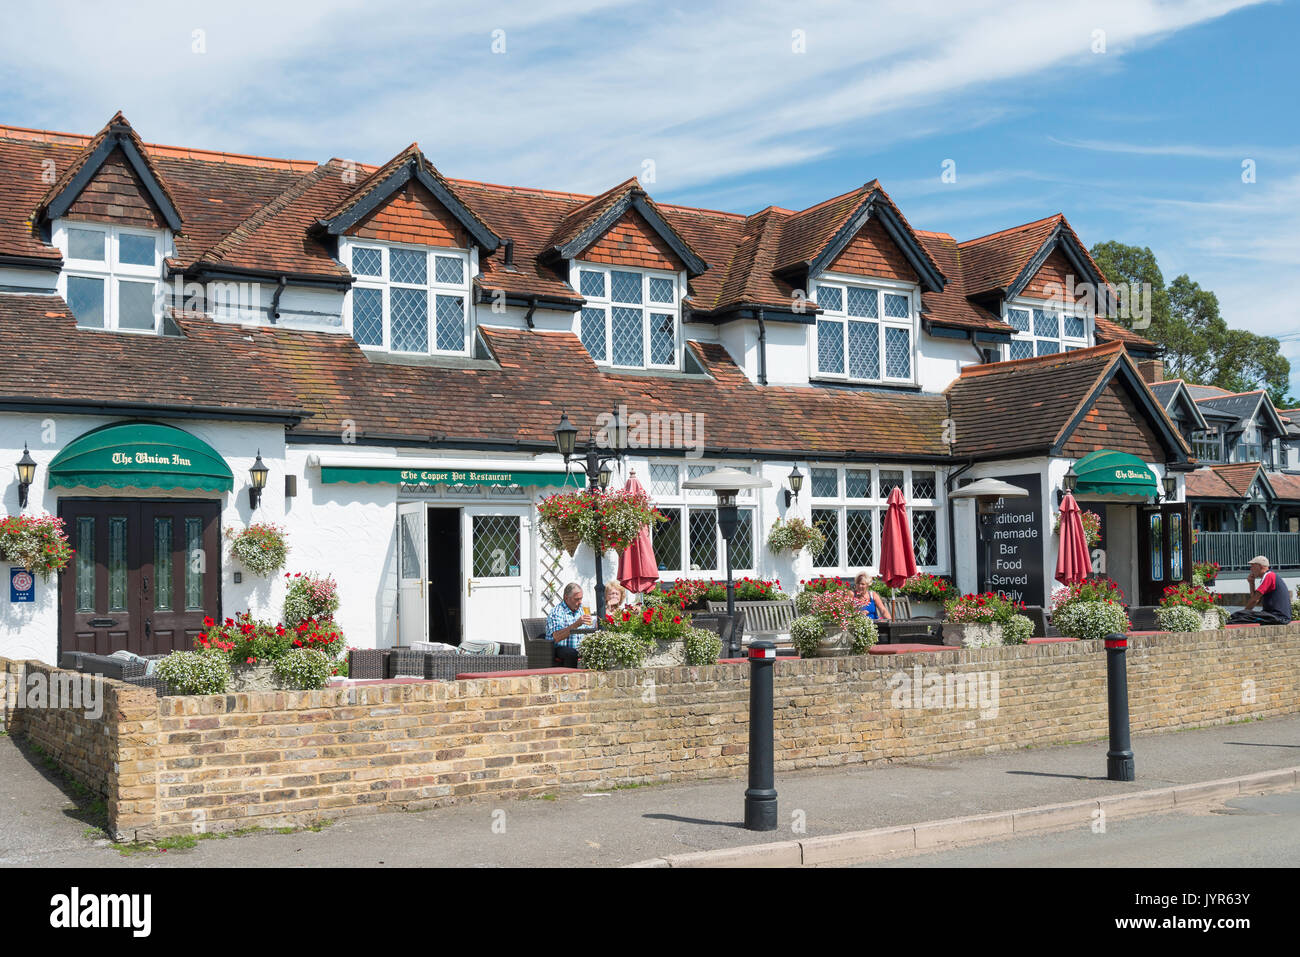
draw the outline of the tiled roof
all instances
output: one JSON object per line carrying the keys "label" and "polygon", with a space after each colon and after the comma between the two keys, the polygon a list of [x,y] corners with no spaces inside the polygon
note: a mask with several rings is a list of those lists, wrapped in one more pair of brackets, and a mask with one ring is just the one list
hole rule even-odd
{"label": "tiled roof", "polygon": [[1295,502],[1300,502],[1300,475],[1286,472],[1269,472],[1267,476],[1268,481],[1279,499]]}
{"label": "tiled roof", "polygon": [[[61,298],[42,295],[0,294],[0,335],[11,355],[21,355],[23,360],[0,363],[0,399],[14,400],[28,398],[102,405],[111,402],[185,408],[199,406],[232,410],[275,410],[290,412],[301,408],[299,397],[280,377],[271,372],[279,361],[273,333],[214,322],[208,318],[175,318],[183,336],[129,335],[79,328]],[[111,380],[111,395],[104,387]]]}
{"label": "tiled roof", "polygon": [[1260,463],[1233,463],[1207,466],[1188,473],[1188,496],[1206,498],[1246,498],[1253,482],[1261,467]]}
{"label": "tiled roof", "polygon": [[1114,343],[1073,352],[963,368],[961,375],[947,389],[956,435],[954,455],[981,455],[1050,448],[1060,440],[1065,429],[1102,378],[1116,362],[1125,359],[1122,345]]}
{"label": "tiled roof", "polygon": [[1007,229],[960,243],[965,281],[970,295],[1008,288],[1024,268],[1064,219],[1063,215],[1058,214],[1044,219]]}
{"label": "tiled roof", "polygon": [[958,243],[948,234],[929,232],[919,232],[917,237],[948,280],[941,292],[925,291],[922,295],[922,310],[925,317],[942,325],[1010,334],[1011,330],[997,315],[968,298],[964,275],[962,252]]}

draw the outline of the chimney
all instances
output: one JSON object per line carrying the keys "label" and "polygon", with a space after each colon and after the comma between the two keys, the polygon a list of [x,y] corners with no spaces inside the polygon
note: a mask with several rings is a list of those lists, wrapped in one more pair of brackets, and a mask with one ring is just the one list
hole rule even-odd
{"label": "chimney", "polygon": [[1164,369],[1163,360],[1159,359],[1142,360],[1138,365],[1139,372],[1144,380],[1149,384],[1164,381]]}

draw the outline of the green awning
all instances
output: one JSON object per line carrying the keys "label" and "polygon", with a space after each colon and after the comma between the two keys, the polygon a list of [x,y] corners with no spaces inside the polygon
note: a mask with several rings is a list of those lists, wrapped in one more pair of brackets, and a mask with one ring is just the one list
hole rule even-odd
{"label": "green awning", "polygon": [[575,480],[564,471],[546,471],[447,469],[424,469],[358,466],[333,466],[321,465],[321,480],[323,484],[340,483],[392,484],[401,485],[474,485],[563,487],[567,479],[571,485]]}
{"label": "green awning", "polygon": [[48,487],[98,487],[178,490],[230,491],[233,487],[233,474],[220,454],[199,438],[181,429],[156,423],[132,422],[100,427],[77,437],[56,455],[49,468]]}
{"label": "green awning", "polygon": [[1107,449],[1102,449],[1090,453],[1074,463],[1073,468],[1077,478],[1076,493],[1113,494],[1144,497],[1158,495],[1156,474],[1150,467],[1135,455]]}

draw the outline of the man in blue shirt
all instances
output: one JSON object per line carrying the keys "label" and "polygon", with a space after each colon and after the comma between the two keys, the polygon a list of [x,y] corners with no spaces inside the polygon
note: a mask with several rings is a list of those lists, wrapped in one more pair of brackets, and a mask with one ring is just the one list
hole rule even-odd
{"label": "man in blue shirt", "polygon": [[554,644],[555,657],[562,666],[576,668],[578,660],[578,646],[581,636],[572,633],[578,628],[591,626],[593,620],[591,616],[581,612],[583,593],[580,585],[571,582],[564,587],[563,600],[549,613],[546,623],[546,635]]}

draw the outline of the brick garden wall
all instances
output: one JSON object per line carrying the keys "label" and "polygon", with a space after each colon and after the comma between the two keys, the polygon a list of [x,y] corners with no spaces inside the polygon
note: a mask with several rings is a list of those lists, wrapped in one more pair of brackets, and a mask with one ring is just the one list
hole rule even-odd
{"label": "brick garden wall", "polygon": [[[429,807],[487,795],[499,799],[575,787],[744,775],[747,758],[748,664],[709,667],[342,687],[313,692],[278,692],[148,700],[147,693],[113,681],[101,727],[79,726],[71,717],[18,710],[14,723],[87,783],[107,780],[112,826],[120,837],[148,837],[258,825],[279,826],[378,810]],[[941,655],[872,656],[777,663],[775,727],[778,771],[908,759],[934,759],[1024,746],[1102,739],[1106,736],[1105,651],[1092,642],[957,651]],[[1131,639],[1128,660],[1133,733],[1145,732],[1300,711],[1300,625]],[[980,674],[997,683],[996,714],[936,696],[931,682],[961,675],[977,681]],[[900,683],[916,678],[919,665],[922,693],[914,694]]]}

